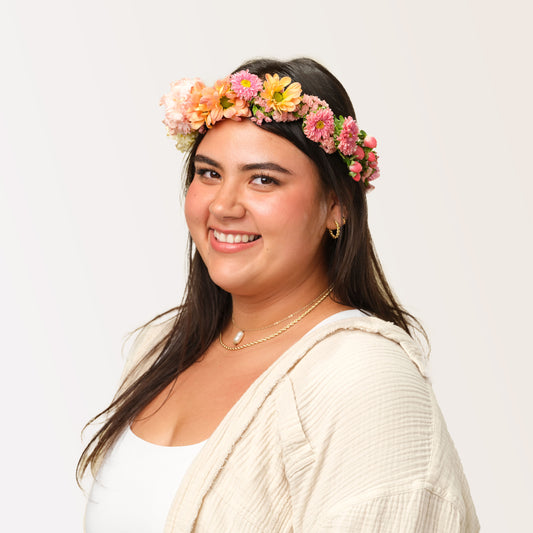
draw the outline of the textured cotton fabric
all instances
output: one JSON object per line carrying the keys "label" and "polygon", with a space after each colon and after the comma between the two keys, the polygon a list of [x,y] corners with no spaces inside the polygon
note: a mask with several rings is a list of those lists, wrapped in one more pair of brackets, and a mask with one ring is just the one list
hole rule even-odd
{"label": "textured cotton fabric", "polygon": [[[192,462],[206,441],[186,446],[162,446],[145,441],[139,437],[128,427],[122,434],[106,456],[93,483],[89,496],[85,516],[85,533],[161,533],[177,487]],[[365,316],[360,310],[350,309],[331,315],[312,329],[309,333],[323,325],[343,318]]]}
{"label": "textured cotton fabric", "polygon": [[[272,364],[250,387],[233,407],[200,451],[180,483],[176,483],[176,493],[166,521],[164,533],[196,532],[283,533],[355,532],[366,533],[470,533],[479,531],[479,524],[460,461],[433,393],[426,371],[427,360],[420,346],[397,326],[372,317],[355,317],[323,325],[304,337]],[[126,367],[126,374],[134,367],[137,358],[170,323],[148,329],[140,339]],[[130,375],[130,379],[143,370],[142,366]]]}

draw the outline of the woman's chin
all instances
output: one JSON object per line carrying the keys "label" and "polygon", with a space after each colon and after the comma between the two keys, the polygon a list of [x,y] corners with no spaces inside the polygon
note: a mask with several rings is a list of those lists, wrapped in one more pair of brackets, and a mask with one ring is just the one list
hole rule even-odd
{"label": "woman's chin", "polygon": [[243,282],[235,278],[235,276],[231,279],[225,276],[211,276],[212,281],[219,287],[225,291],[233,295],[247,296],[251,296],[260,292],[260,288],[255,284],[251,284]]}

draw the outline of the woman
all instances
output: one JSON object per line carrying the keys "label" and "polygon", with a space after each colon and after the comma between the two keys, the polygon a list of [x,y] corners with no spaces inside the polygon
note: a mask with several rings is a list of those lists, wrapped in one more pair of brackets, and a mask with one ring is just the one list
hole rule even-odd
{"label": "woman", "polygon": [[87,532],[317,532],[329,531],[386,532],[471,532],[480,529],[462,467],[425,374],[426,357],[412,333],[418,324],[397,302],[381,269],[368,232],[366,194],[379,174],[374,138],[359,130],[349,97],[337,79],[322,66],[307,58],[286,62],[259,59],[242,65],[229,77],[208,88],[198,80],[179,80],[162,100],[166,107],[165,123],[178,148],[188,151],[185,214],[192,241],[188,285],[183,305],[145,325],[126,364],[122,385],[105,415],[106,420],[79,460],[78,477],[90,466],[96,477],[87,508]]}

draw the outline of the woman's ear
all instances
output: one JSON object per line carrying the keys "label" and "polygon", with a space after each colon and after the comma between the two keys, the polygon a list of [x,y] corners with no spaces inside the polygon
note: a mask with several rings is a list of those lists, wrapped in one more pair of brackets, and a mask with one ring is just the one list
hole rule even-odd
{"label": "woman's ear", "polygon": [[327,228],[331,230],[336,231],[337,225],[341,226],[345,223],[344,213],[345,211],[340,203],[336,194],[331,190],[328,195],[328,207]]}

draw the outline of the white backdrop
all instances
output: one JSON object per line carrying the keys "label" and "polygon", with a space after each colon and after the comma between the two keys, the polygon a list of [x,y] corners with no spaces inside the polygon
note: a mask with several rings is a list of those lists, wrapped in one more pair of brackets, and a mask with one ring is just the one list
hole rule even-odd
{"label": "white backdrop", "polygon": [[0,9],[1,82],[0,87],[0,287],[2,342],[2,468],[0,529],[8,531],[80,532],[84,499],[74,483],[74,466],[81,451],[80,430],[84,423],[111,399],[121,367],[121,347],[125,333],[178,302],[183,288],[185,228],[180,209],[180,157],[164,133],[158,101],[173,79],[198,76],[212,82],[251,57],[265,55],[287,59],[305,54],[323,62],[340,78],[352,96],[360,124],[378,138],[382,173],[370,198],[371,228],[386,272],[404,305],[421,318],[431,337],[433,385],[468,478],[484,532],[524,531],[529,527],[533,462],[530,328],[532,292],[531,214],[532,174],[525,160],[531,141],[531,42],[527,42],[531,17],[519,1],[453,0],[438,3],[419,0],[368,2],[348,1],[294,3],[141,1],[3,0]]}

